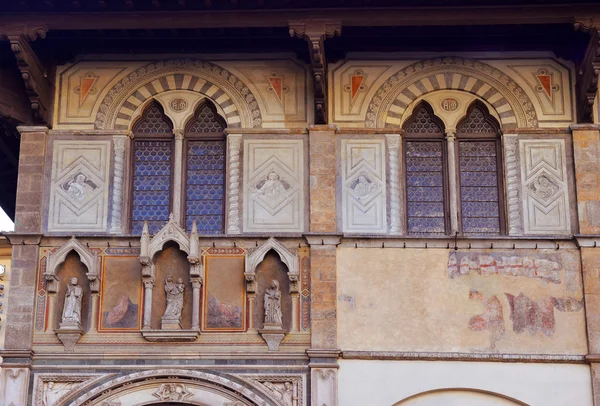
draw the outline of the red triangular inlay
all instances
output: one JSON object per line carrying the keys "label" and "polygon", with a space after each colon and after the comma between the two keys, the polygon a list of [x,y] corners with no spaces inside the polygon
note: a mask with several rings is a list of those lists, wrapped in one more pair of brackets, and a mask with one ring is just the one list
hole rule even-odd
{"label": "red triangular inlay", "polygon": [[86,77],[81,79],[80,103],[81,105],[85,99],[86,98],[97,79],[96,77]]}
{"label": "red triangular inlay", "polygon": [[351,96],[352,100],[354,100],[363,81],[365,77],[364,75],[353,75],[351,78]]}
{"label": "red triangular inlay", "polygon": [[539,74],[541,75],[536,75],[536,77],[540,84],[543,89],[547,95],[548,97],[552,98],[551,80],[551,76],[546,74]]}
{"label": "red triangular inlay", "polygon": [[268,77],[269,81],[272,87],[273,91],[281,103],[283,103],[282,93],[283,89],[283,78],[281,77]]}

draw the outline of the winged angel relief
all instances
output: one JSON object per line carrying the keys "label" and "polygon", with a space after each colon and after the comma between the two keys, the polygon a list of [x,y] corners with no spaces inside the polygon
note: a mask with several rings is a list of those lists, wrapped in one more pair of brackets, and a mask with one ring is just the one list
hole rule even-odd
{"label": "winged angel relief", "polygon": [[283,179],[281,179],[280,175],[273,171],[268,173],[265,179],[258,182],[251,190],[252,194],[255,198],[260,198],[272,207],[277,206],[284,202],[288,202],[291,198],[287,192],[291,187],[291,185]]}

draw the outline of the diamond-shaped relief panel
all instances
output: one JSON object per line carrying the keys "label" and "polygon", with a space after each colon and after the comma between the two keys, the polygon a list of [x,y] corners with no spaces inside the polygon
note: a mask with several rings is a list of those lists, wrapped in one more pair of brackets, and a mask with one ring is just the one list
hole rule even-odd
{"label": "diamond-shaped relief panel", "polygon": [[560,187],[557,182],[553,179],[552,175],[547,174],[547,173],[543,171],[528,182],[527,187],[536,198],[546,204],[551,202],[554,198],[556,194],[560,191]]}

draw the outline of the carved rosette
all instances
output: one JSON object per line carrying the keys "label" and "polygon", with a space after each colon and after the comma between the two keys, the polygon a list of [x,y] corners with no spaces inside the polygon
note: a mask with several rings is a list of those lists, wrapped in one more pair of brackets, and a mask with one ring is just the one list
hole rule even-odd
{"label": "carved rosette", "polygon": [[242,135],[230,134],[228,136],[229,162],[229,204],[228,227],[227,232],[230,234],[240,234],[239,202],[240,176],[240,150],[242,138]]}

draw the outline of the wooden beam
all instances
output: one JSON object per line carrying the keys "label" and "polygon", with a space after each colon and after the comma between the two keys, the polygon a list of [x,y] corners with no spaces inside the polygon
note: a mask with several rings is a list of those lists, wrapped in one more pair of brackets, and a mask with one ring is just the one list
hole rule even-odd
{"label": "wooden beam", "polygon": [[598,92],[598,82],[600,71],[600,37],[596,23],[592,21],[583,22],[579,21],[574,24],[576,29],[589,33],[589,41],[584,58],[577,70],[576,83],[577,109],[577,118],[579,123],[593,123],[593,109],[596,96]]}
{"label": "wooden beam", "polygon": [[20,71],[30,103],[34,118],[37,123],[47,124],[50,122],[49,111],[52,98],[51,86],[48,80],[46,72],[30,45],[30,39],[24,34],[8,36],[12,50],[17,60],[17,65]]}
{"label": "wooden beam", "polygon": [[327,64],[325,55],[324,42],[326,38],[330,38],[341,34],[341,22],[332,20],[319,20],[297,21],[289,21],[290,35],[306,40],[308,42],[313,78],[315,110],[315,124],[326,124],[328,120],[327,108],[328,104],[327,99]]}
{"label": "wooden beam", "polygon": [[[554,6],[454,7],[424,8],[389,8],[355,9],[265,10],[243,11],[239,10],[225,11],[211,10],[193,11],[133,12],[111,12],[110,16],[102,13],[83,12],[73,13],[1,13],[0,18],[0,31],[13,31],[23,27],[47,25],[50,30],[97,29],[146,29],[237,27],[287,27],[290,20],[307,20],[322,19],[324,15],[333,13],[343,26],[395,26],[480,25],[543,24],[559,23],[572,24],[578,16],[590,16],[600,18],[600,4],[595,3],[585,6],[558,5]],[[160,8],[160,0],[152,0],[153,6]],[[204,0],[206,5],[213,2]]]}

